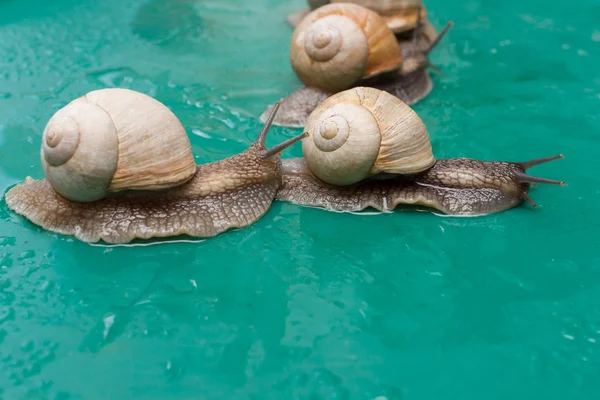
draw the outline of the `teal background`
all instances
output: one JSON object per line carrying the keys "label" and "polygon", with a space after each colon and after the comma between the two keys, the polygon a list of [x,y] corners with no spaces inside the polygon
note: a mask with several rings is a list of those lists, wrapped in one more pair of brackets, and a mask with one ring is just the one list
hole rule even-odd
{"label": "teal background", "polygon": [[[42,230],[10,212],[3,200],[0,204],[0,399],[375,399],[591,399],[600,398],[599,188],[600,4],[597,0],[560,1],[556,0],[426,0],[430,18],[438,29],[451,19],[456,24],[431,57],[444,71],[434,76],[435,90],[415,108],[428,127],[436,156],[516,161],[564,153],[565,159],[531,169],[534,174],[567,181],[567,187],[539,186],[531,192],[538,209],[525,205],[499,214],[475,218],[453,218],[415,211],[381,215],[339,214],[278,203],[255,225],[208,240],[133,247],[93,246]],[[103,0],[0,0],[0,188],[2,193],[27,176],[42,178],[39,156],[41,131],[52,114],[71,100],[91,90],[106,87],[127,87],[152,95],[173,109],[188,131],[198,163],[214,161],[244,151],[259,131],[258,115],[269,104],[300,86],[287,61],[290,31],[284,16],[304,6],[303,1],[257,0]],[[267,142],[274,146],[298,131],[274,127]],[[299,144],[284,152],[284,156],[302,156]]]}

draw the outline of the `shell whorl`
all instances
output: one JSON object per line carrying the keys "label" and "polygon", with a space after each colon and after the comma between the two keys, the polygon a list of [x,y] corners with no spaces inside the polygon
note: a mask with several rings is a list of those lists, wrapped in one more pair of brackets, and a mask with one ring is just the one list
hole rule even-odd
{"label": "shell whorl", "polygon": [[332,91],[346,90],[360,80],[398,69],[401,65],[400,51],[393,33],[387,27],[383,19],[374,12],[354,4],[330,4],[319,8],[308,14],[296,28],[292,37],[290,48],[290,59],[292,67],[297,75],[306,85]]}
{"label": "shell whorl", "polygon": [[337,20],[336,16],[329,16],[316,22],[308,29],[304,43],[304,47],[307,54],[312,60],[320,62],[328,61],[335,57],[339,52],[342,45],[343,39],[342,33],[336,24]]}
{"label": "shell whorl", "polygon": [[43,152],[45,159],[50,165],[57,166],[64,164],[73,156],[79,143],[80,137],[79,128],[76,121],[70,117],[64,117],[53,121],[53,122],[47,125],[43,134]]}
{"label": "shell whorl", "polygon": [[187,134],[179,121],[168,108],[156,100],[144,94],[124,89],[104,89],[91,92],[71,102],[54,114],[48,122],[43,133],[41,153],[42,164],[46,177],[55,191],[70,200],[84,202],[99,200],[111,192],[126,190],[157,190],[182,184],[194,175],[196,166]]}
{"label": "shell whorl", "polygon": [[386,92],[372,88],[358,87],[341,92],[326,99],[310,115],[305,128],[311,137],[303,141],[303,152],[307,165],[316,176],[325,182],[337,185],[350,185],[376,173],[412,174],[422,172],[433,166],[435,162],[427,130],[415,112],[399,99]]}
{"label": "shell whorl", "polygon": [[47,124],[43,134],[42,143],[42,166],[48,180],[56,191],[63,196],[71,200],[84,202],[96,200],[104,197],[117,167],[118,155],[118,142],[117,131],[111,118],[105,111],[95,105],[88,102],[87,98],[83,96],[71,102],[54,114]]}

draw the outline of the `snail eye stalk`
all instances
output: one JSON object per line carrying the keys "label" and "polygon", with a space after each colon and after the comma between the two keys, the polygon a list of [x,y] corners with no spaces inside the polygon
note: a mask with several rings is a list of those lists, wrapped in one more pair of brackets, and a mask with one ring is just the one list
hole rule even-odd
{"label": "snail eye stalk", "polygon": [[265,123],[258,136],[254,144],[260,146],[265,146],[267,135],[281,104],[281,101],[274,104],[273,108]]}
{"label": "snail eye stalk", "polygon": [[293,138],[287,140],[281,143],[266,151],[264,158],[267,159],[281,152],[293,144],[301,140],[307,136],[308,136],[308,132],[305,132]]}
{"label": "snail eye stalk", "polygon": [[426,56],[427,55],[436,47],[446,34],[453,25],[454,24],[452,21],[447,24],[436,38],[430,45],[429,47],[425,52]]}
{"label": "snail eye stalk", "polygon": [[[561,186],[565,186],[565,182],[563,181],[554,180],[530,175],[524,172],[522,172],[515,175],[518,182],[523,183],[539,183],[552,184]],[[559,154],[559,155],[537,159],[524,162],[515,163],[525,171],[530,168],[542,164],[555,160],[564,158],[563,154]]]}

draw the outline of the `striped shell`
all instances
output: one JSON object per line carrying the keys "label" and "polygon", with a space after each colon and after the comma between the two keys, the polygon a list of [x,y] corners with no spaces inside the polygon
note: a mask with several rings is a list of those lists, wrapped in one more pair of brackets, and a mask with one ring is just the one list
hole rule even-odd
{"label": "striped shell", "polygon": [[101,89],[89,93],[71,102],[54,114],[48,122],[43,133],[41,153],[42,165],[46,176],[55,191],[73,201],[87,202],[100,199],[111,193],[126,190],[157,190],[179,185],[192,177],[197,170],[189,139],[179,120],[166,106],[145,94],[125,89]]}
{"label": "striped shell", "polygon": [[304,130],[309,133],[309,137],[303,141],[303,152],[307,165],[316,176],[327,183],[338,185],[347,185],[352,184],[377,173],[406,174],[413,174],[425,171],[435,164],[428,132],[420,118],[410,107],[393,95],[374,88],[358,87],[335,94],[324,101],[311,113]]}
{"label": "striped shell", "polygon": [[400,51],[395,36],[378,14],[356,4],[331,4],[318,8],[308,14],[296,28],[292,37],[290,49],[290,59],[292,67],[298,76],[306,85],[332,91],[345,90],[361,80],[400,69],[402,61]]}

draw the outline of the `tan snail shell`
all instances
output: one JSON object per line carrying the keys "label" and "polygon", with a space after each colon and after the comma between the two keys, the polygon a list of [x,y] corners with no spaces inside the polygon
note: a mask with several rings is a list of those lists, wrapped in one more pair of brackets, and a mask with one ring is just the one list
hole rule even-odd
{"label": "tan snail shell", "polygon": [[323,101],[310,115],[304,130],[310,135],[302,143],[303,154],[307,165],[314,175],[328,183],[338,185],[347,185],[352,184],[377,173],[412,174],[422,172],[432,167],[436,161],[433,154],[428,132],[422,121],[410,107],[393,95],[375,88],[357,87],[336,94]]}
{"label": "tan snail shell", "polygon": [[380,15],[386,23],[389,28],[395,33],[401,33],[412,29],[417,26],[419,15],[419,8],[421,8],[420,20],[426,20],[426,11],[422,4],[422,0],[331,0],[331,3],[351,3],[360,5],[374,11]]}
{"label": "tan snail shell", "polygon": [[196,169],[189,139],[181,123],[169,108],[153,98],[141,93],[125,89],[101,89],[89,93],[71,102],[54,114],[48,122],[43,133],[41,156],[44,172],[53,189],[66,198],[74,201],[89,202],[105,197],[108,193],[126,190],[156,190],[179,185],[192,177]]}
{"label": "tan snail shell", "polygon": [[290,59],[292,67],[300,79],[307,85],[326,90],[335,91],[347,89],[360,80],[399,69],[402,63],[401,53],[394,34],[377,13],[355,4],[330,4],[319,8],[308,14],[296,28],[292,37],[290,48]]}

